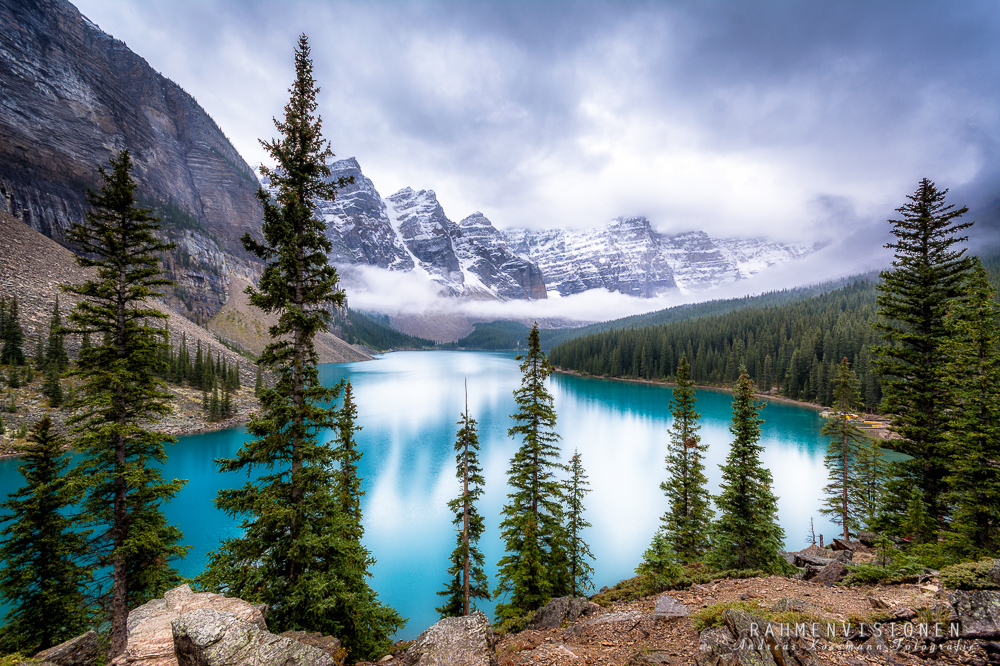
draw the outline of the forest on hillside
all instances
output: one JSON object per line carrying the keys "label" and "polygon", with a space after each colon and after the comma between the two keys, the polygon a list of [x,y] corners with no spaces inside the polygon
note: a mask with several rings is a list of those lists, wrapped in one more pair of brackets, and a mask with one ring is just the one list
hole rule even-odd
{"label": "forest on hillside", "polygon": [[[756,300],[749,306],[730,311],[632,328],[617,328],[569,340],[551,348],[550,361],[559,368],[597,376],[657,380],[673,380],[681,357],[685,354],[691,365],[691,378],[702,385],[732,385],[737,380],[742,363],[761,391],[771,391],[788,398],[832,405],[835,371],[841,360],[847,358],[859,381],[863,408],[874,412],[882,396],[878,376],[873,372],[870,348],[879,340],[872,326],[876,316],[877,277],[859,280],[829,292],[789,302],[766,305]],[[1000,255],[992,254],[981,259],[994,286],[1000,286]]]}

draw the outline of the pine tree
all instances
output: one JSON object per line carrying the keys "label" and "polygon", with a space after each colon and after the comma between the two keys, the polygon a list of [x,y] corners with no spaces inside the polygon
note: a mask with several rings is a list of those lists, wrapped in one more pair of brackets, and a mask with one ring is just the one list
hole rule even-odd
{"label": "pine tree", "polygon": [[68,640],[86,631],[91,625],[91,615],[84,597],[84,588],[93,573],[80,562],[87,533],[78,529],[77,522],[66,510],[79,499],[80,489],[64,473],[69,464],[68,455],[63,452],[64,439],[53,430],[51,420],[46,416],[37,422],[28,435],[29,446],[25,447],[19,470],[25,480],[25,485],[13,493],[0,505],[5,511],[0,520],[5,523],[0,550],[0,598],[9,608],[0,635],[0,648],[4,653],[23,651],[31,654]]}
{"label": "pine tree", "polygon": [[261,411],[252,417],[247,430],[255,438],[246,442],[234,458],[219,461],[222,472],[263,472],[239,488],[220,491],[215,504],[229,515],[241,519],[241,536],[226,540],[213,554],[201,582],[211,588],[227,590],[227,594],[270,604],[268,624],[275,631],[303,629],[336,635],[345,645],[352,660],[380,656],[403,621],[396,612],[380,603],[367,583],[367,561],[360,543],[343,538],[345,517],[336,503],[334,450],[318,441],[322,429],[336,427],[335,391],[319,383],[314,336],[329,327],[331,306],[343,304],[344,296],[337,289],[337,272],[326,260],[332,246],[325,234],[326,223],[315,214],[317,202],[333,200],[339,183],[330,183],[326,161],[333,153],[321,136],[308,42],[302,34],[295,52],[296,75],[283,121],[274,120],[282,138],[262,143],[277,165],[275,169],[260,168],[275,190],[273,198],[262,188],[257,191],[264,210],[263,243],[245,234],[243,246],[266,263],[257,288],[247,288],[251,305],[278,314],[278,323],[269,329],[271,340],[258,362],[277,379],[275,386],[261,391]]}
{"label": "pine tree", "polygon": [[50,407],[56,408],[61,406],[64,399],[57,362],[51,362],[46,369],[45,382],[43,388],[43,395],[48,398]]}
{"label": "pine tree", "polygon": [[[948,507],[943,500],[950,463],[944,438],[949,410],[953,407],[950,386],[937,369],[942,360],[941,345],[948,336],[943,320],[950,303],[961,294],[962,285],[972,266],[970,259],[953,247],[968,240],[958,234],[973,224],[956,220],[969,210],[944,203],[947,190],[938,190],[932,181],[923,179],[908,203],[898,209],[902,219],[890,220],[896,241],[885,246],[896,251],[892,270],[882,271],[877,300],[880,318],[873,325],[883,336],[883,343],[873,349],[875,370],[880,374],[883,394],[882,412],[893,414],[892,428],[903,437],[897,447],[912,458],[894,466],[899,479],[894,480],[890,497],[901,499],[909,494],[906,489],[920,490],[929,519],[927,532],[918,536],[924,540],[933,538],[933,525],[943,525]],[[908,510],[897,502],[887,506],[888,513],[899,515]],[[887,526],[892,526],[893,518],[889,514]]]}
{"label": "pine tree", "polygon": [[569,465],[569,477],[564,485],[567,543],[567,554],[569,565],[570,587],[570,595],[576,597],[593,588],[592,574],[593,568],[588,560],[593,560],[593,555],[588,544],[583,540],[582,531],[592,525],[583,518],[583,497],[590,492],[588,478],[583,467],[579,451],[575,450]]}
{"label": "pine tree", "polygon": [[866,530],[873,531],[877,529],[879,517],[884,505],[885,486],[890,473],[890,465],[885,459],[878,441],[873,438],[866,438],[858,449],[855,462],[856,480],[853,490],[853,501],[859,523]]}
{"label": "pine tree", "polygon": [[5,364],[11,366],[19,366],[24,364],[25,358],[23,347],[25,337],[19,321],[18,302],[16,296],[11,299],[4,322],[3,335],[3,345],[0,349],[0,364]]}
{"label": "pine tree", "polygon": [[677,370],[677,385],[673,392],[670,407],[673,418],[670,428],[670,440],[666,462],[669,478],[660,485],[669,502],[669,508],[661,520],[670,545],[683,563],[698,561],[710,548],[709,529],[714,513],[711,507],[701,450],[698,419],[702,416],[695,410],[696,399],[694,383],[690,378],[690,367],[685,355],[681,360]]}
{"label": "pine tree", "polygon": [[44,361],[46,365],[54,363],[58,372],[61,373],[65,372],[69,366],[69,359],[65,347],[65,334],[62,328],[62,321],[59,306],[59,301],[57,295],[50,320],[48,341],[44,353]]}
{"label": "pine tree", "polygon": [[830,439],[824,461],[831,482],[822,490],[827,497],[820,512],[831,517],[832,521],[842,527],[844,540],[850,540],[851,532],[857,532],[860,526],[859,516],[855,503],[856,491],[859,481],[857,463],[860,451],[867,438],[851,421],[848,415],[856,409],[859,400],[857,379],[845,356],[840,364],[837,377],[834,381],[835,393],[833,408],[835,412],[822,427],[821,434]]}
{"label": "pine tree", "polygon": [[458,527],[457,544],[450,557],[449,579],[444,590],[436,594],[445,597],[445,603],[436,609],[442,618],[467,615],[475,608],[471,600],[478,599],[489,600],[491,597],[488,580],[484,571],[484,557],[478,545],[480,539],[485,530],[485,522],[476,507],[477,500],[482,496],[485,480],[478,460],[479,444],[476,420],[470,417],[466,400],[466,409],[461,418],[454,448],[456,452],[456,476],[463,486],[460,495],[447,504],[455,516],[453,523]]}
{"label": "pine tree", "polygon": [[363,524],[361,506],[361,497],[365,494],[361,487],[361,479],[358,473],[358,464],[362,456],[358,450],[354,435],[362,428],[356,425],[357,408],[353,398],[353,388],[349,381],[341,380],[336,388],[343,396],[341,407],[336,411],[335,431],[337,435],[333,452],[334,458],[334,493],[337,509],[345,519],[344,524],[345,528],[344,539],[360,542],[363,536]]}
{"label": "pine tree", "polygon": [[521,387],[513,393],[519,410],[511,416],[515,423],[508,431],[508,437],[522,437],[522,444],[509,463],[508,482],[512,490],[502,512],[504,517],[500,526],[506,553],[500,560],[495,597],[510,595],[510,601],[496,605],[496,613],[499,620],[520,616],[545,604],[551,597],[567,594],[570,586],[563,515],[563,487],[554,475],[563,468],[557,461],[559,457],[558,436],[553,430],[556,422],[553,400],[544,383],[553,370],[541,348],[538,326],[536,322],[528,336],[527,354],[517,356],[522,374]]}
{"label": "pine tree", "polygon": [[719,495],[715,498],[720,514],[712,529],[713,549],[707,558],[708,563],[718,569],[756,569],[777,573],[785,571],[788,566],[782,555],[784,533],[777,521],[777,498],[771,490],[772,477],[770,472],[761,465],[760,458],[763,447],[759,444],[761,420],[759,412],[762,406],[754,400],[754,385],[743,367],[734,390],[733,413],[730,431],[735,437],[725,464],[721,465],[722,481]]}
{"label": "pine tree", "polygon": [[175,439],[145,428],[142,424],[169,412],[170,395],[157,377],[162,329],[152,324],[168,316],[146,305],[148,298],[170,282],[162,274],[157,255],[173,247],[155,238],[158,220],[146,209],[136,208],[136,185],[131,176],[132,161],[127,150],[110,159],[110,172],[98,167],[103,183],[100,193],[88,192],[88,200],[93,207],[83,223],[74,224],[67,236],[83,250],[77,261],[81,266],[96,268],[96,278],[77,285],[63,285],[63,289],[81,297],[70,317],[72,333],[97,332],[103,343],[82,351],[75,374],[81,378],[81,396],[69,405],[81,412],[72,419],[77,434],[76,447],[83,457],[75,472],[89,483],[82,509],[95,521],[98,566],[111,570],[110,592],[106,592],[111,624],[111,654],[116,655],[124,651],[128,609],[160,595],[181,579],[169,562],[184,555],[180,531],[169,525],[158,508],[181,490],[183,481],[163,481],[158,467],[166,458],[164,443]]}
{"label": "pine tree", "polygon": [[1000,468],[996,465],[1000,458],[1000,306],[995,299],[996,293],[982,264],[976,259],[965,290],[967,294],[962,301],[954,303],[944,322],[950,338],[943,345],[943,371],[957,398],[956,406],[950,413],[946,441],[952,456],[946,504],[955,507],[949,534],[945,537],[949,550],[966,560],[1000,552]]}

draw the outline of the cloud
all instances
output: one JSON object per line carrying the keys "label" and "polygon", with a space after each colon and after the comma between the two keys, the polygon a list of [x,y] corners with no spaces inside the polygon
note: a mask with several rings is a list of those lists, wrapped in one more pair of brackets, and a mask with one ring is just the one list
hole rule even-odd
{"label": "cloud", "polygon": [[618,215],[646,215],[661,231],[705,230],[714,235],[765,235],[775,239],[831,241],[861,230],[858,220],[885,220],[924,176],[984,204],[997,197],[996,137],[1000,128],[1000,15],[994,2],[814,2],[490,2],[402,1],[389,3],[239,0],[78,0],[82,12],[129,45],[201,102],[251,164],[264,157],[256,139],[274,136],[271,116],[280,115],[292,77],[292,48],[300,31],[310,35],[325,132],[339,156],[356,156],[384,195],[405,186],[434,190],[454,220],[480,209],[500,227],[592,227]]}

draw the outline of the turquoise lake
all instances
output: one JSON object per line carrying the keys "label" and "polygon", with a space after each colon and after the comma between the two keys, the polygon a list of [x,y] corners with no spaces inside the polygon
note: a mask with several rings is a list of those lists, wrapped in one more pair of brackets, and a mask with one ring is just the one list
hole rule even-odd
{"label": "turquoise lake", "polygon": [[[486,535],[481,543],[492,584],[502,549],[497,526],[506,495],[506,468],[519,443],[506,437],[520,375],[513,353],[431,351],[390,353],[370,362],[320,366],[321,380],[330,386],[346,376],[353,384],[362,430],[357,436],[362,462],[365,543],[376,559],[370,582],[381,598],[410,620],[397,637],[411,639],[437,620],[438,591],[445,583],[448,556],[456,541],[447,502],[458,494],[453,447],[458,420],[464,408],[464,383],[467,379],[469,412],[478,422],[486,489],[478,507],[486,520]],[[595,587],[610,586],[631,575],[667,507],[659,485],[666,477],[664,458],[668,439],[670,387],[556,374],[550,380],[565,461],[578,448],[592,488],[586,500],[586,519],[593,525],[584,535],[594,554]],[[826,444],[819,434],[823,419],[816,410],[777,402],[766,402],[762,414],[763,462],[772,472],[788,549],[803,548],[810,518],[829,540],[837,529],[819,514],[821,488],[827,483],[822,459]],[[185,489],[164,511],[180,527],[193,551],[179,566],[183,575],[196,576],[221,538],[236,534],[235,522],[213,507],[217,490],[242,484],[244,476],[218,474],[213,459],[234,455],[245,439],[244,428],[181,437],[170,449],[164,475],[189,480]],[[723,391],[699,390],[697,408],[702,414],[702,440],[711,492],[718,490],[719,468],[730,448],[731,395]],[[0,460],[0,494],[5,496],[21,484],[16,460]],[[493,603],[478,606],[491,615]]]}

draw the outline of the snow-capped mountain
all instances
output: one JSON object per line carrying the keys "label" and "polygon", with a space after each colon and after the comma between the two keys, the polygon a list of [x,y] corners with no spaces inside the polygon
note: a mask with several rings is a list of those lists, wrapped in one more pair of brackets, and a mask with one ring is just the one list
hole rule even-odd
{"label": "snow-capped mountain", "polygon": [[354,182],[340,189],[336,200],[319,208],[328,225],[328,234],[335,248],[329,257],[337,265],[367,264],[391,270],[419,271],[439,284],[448,295],[479,298],[532,299],[570,295],[598,287],[640,297],[652,297],[665,292],[712,287],[748,277],[778,263],[811,253],[813,246],[780,244],[760,239],[714,239],[699,230],[670,236],[657,232],[645,217],[618,218],[600,227],[586,230],[498,230],[485,216],[477,212],[456,223],[449,219],[433,191],[405,188],[383,199],[354,158],[331,163],[331,179],[354,177]]}
{"label": "snow-capped mountain", "polygon": [[599,287],[641,297],[651,297],[672,289],[692,290],[716,286],[749,277],[775,264],[809,254],[814,248],[810,245],[777,244],[763,239],[714,239],[699,231],[668,235],[656,232],[645,217],[618,218],[603,226],[581,231],[558,230],[536,231],[513,229],[503,233],[508,244],[518,255],[537,263],[545,278],[547,291],[564,296]]}

